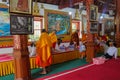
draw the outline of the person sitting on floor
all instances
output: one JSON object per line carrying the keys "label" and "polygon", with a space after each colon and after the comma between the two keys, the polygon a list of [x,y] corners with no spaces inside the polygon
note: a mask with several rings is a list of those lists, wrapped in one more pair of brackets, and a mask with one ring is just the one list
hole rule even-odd
{"label": "person sitting on floor", "polygon": [[106,54],[104,55],[106,59],[112,59],[114,57],[116,59],[117,59],[117,55],[118,51],[116,47],[115,47],[113,42],[109,42],[109,46],[110,45],[108,49]]}

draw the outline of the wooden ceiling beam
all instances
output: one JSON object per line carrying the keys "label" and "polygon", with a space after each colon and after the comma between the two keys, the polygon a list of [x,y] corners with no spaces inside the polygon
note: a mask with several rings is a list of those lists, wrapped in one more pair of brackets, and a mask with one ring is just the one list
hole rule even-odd
{"label": "wooden ceiling beam", "polygon": [[46,0],[46,3],[52,3],[53,0]]}
{"label": "wooden ceiling beam", "polygon": [[53,3],[57,5],[59,5],[60,0],[53,0]]}
{"label": "wooden ceiling beam", "polygon": [[75,6],[73,5],[82,1],[85,1],[83,0],[61,0],[59,7],[59,9],[63,9],[63,8]]}

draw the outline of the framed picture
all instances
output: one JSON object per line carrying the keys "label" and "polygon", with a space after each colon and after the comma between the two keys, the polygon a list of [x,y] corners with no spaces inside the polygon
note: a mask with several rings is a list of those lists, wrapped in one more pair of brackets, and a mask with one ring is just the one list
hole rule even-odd
{"label": "framed picture", "polygon": [[105,32],[103,33],[107,34],[110,39],[114,39],[115,37],[116,27],[115,26],[114,19],[105,19],[104,26],[104,30]]}
{"label": "framed picture", "polygon": [[98,11],[98,6],[92,5],[90,5],[90,21],[97,21]]}
{"label": "framed picture", "polygon": [[23,34],[33,34],[34,32],[34,27],[33,20],[33,16],[28,15],[24,16],[26,15],[19,15],[11,14],[10,17],[10,32],[12,35]]}
{"label": "framed picture", "polygon": [[87,32],[87,16],[86,15],[82,15],[82,32],[86,34]]}
{"label": "framed picture", "polygon": [[90,25],[90,33],[98,33],[98,22],[91,22]]}
{"label": "framed picture", "polygon": [[45,27],[46,29],[49,33],[53,31],[54,29],[56,31],[56,35],[70,35],[71,31],[71,17],[67,12],[63,12],[54,10],[49,10],[45,9],[45,17],[44,15],[45,19],[44,22],[45,20]]}
{"label": "framed picture", "polygon": [[31,14],[32,12],[31,8],[32,10],[32,0],[10,0],[10,12],[19,13]]}
{"label": "framed picture", "polygon": [[0,8],[0,37],[6,36],[10,36],[10,23],[9,16],[10,18],[8,8]]}

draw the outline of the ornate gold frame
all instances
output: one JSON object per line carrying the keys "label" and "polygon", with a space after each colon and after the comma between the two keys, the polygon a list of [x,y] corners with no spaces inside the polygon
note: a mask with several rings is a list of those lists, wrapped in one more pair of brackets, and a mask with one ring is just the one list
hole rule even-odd
{"label": "ornate gold frame", "polygon": [[58,10],[53,10],[45,9],[45,13],[44,18],[45,19],[44,22],[46,30],[48,31],[48,15],[49,13],[56,14],[65,15],[68,16],[66,15],[70,16],[70,34],[71,32],[71,28],[72,30],[71,24],[72,20],[70,15],[66,12],[56,11]]}
{"label": "ornate gold frame", "polygon": [[[18,2],[18,0],[10,0],[10,12],[13,12],[13,13],[24,13],[24,14],[32,14],[32,0],[24,0],[24,1]],[[25,3],[25,1],[26,1],[26,4],[23,5],[23,3]],[[20,3],[19,6],[18,3]],[[28,6],[26,6],[27,4]],[[21,7],[22,6],[22,7]],[[25,6],[26,6],[26,7]],[[24,10],[23,10],[24,9]]]}
{"label": "ornate gold frame", "polygon": [[[72,17],[66,12],[65,12],[54,10],[45,9],[44,14],[45,12],[44,17],[44,19],[45,29],[49,32],[48,30],[49,24],[48,20],[49,22],[48,17],[49,14],[51,14],[55,15],[53,14],[58,15],[68,16],[70,19],[69,18],[70,23],[69,21],[69,26],[66,27],[70,29],[67,29],[67,32],[69,32],[69,34],[62,34],[56,36],[60,37],[64,37],[65,40],[66,36],[66,35],[69,36],[71,35],[72,31],[71,32],[72,28],[71,24],[72,22]],[[67,38],[65,41],[68,40]],[[57,23],[57,20],[56,21]]]}

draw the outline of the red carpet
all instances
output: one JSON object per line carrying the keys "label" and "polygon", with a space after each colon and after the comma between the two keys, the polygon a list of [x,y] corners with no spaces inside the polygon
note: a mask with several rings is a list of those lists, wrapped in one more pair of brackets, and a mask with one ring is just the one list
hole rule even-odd
{"label": "red carpet", "polygon": [[103,64],[99,65],[89,64],[91,65],[86,65],[86,66],[75,69],[60,73],[45,77],[36,79],[37,80],[120,80],[120,58],[116,60],[115,59],[109,60]]}

